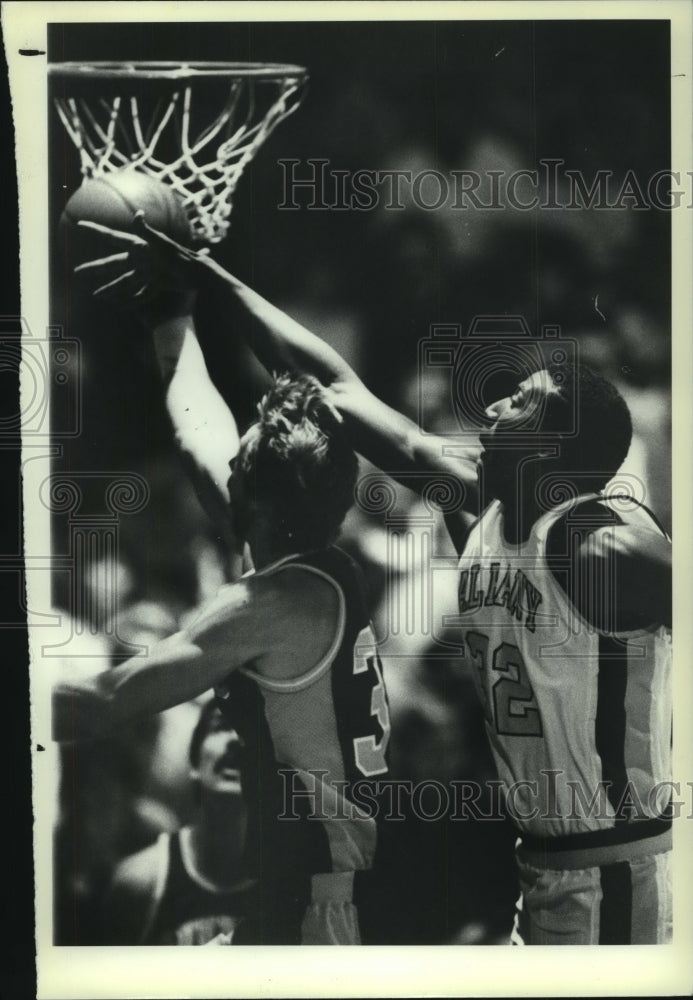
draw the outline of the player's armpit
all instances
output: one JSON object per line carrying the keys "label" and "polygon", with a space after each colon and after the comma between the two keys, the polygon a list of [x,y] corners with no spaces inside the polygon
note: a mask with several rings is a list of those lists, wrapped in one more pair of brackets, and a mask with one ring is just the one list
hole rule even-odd
{"label": "player's armpit", "polygon": [[672,593],[671,588],[671,542],[657,531],[629,524],[609,524],[589,533],[578,548],[571,598],[581,616],[603,632],[623,632],[660,625],[671,626]]}

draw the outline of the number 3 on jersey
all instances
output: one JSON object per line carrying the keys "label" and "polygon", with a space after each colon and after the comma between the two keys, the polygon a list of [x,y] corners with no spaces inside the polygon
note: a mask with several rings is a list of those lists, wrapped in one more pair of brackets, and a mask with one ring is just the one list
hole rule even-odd
{"label": "number 3 on jersey", "polygon": [[358,634],[354,647],[353,675],[366,675],[371,682],[369,687],[370,695],[369,711],[372,724],[370,733],[353,739],[354,758],[358,769],[365,777],[372,777],[387,772],[388,768],[386,754],[391,729],[387,699],[380,663],[372,628],[368,626]]}

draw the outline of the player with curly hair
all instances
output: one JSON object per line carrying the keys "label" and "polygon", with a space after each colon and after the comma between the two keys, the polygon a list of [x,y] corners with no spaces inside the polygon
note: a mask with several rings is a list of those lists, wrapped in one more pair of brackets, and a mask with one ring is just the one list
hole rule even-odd
{"label": "player with curly hair", "polygon": [[258,418],[238,440],[234,419],[209,377],[185,294],[180,303],[172,292],[155,311],[149,302],[148,315],[177,443],[187,459],[200,497],[225,535],[249,551],[254,569],[221,589],[188,626],[153,647],[148,657],[135,657],[88,680],[60,683],[53,692],[54,738],[59,741],[102,737],[129,718],[161,711],[214,688],[219,707],[245,744],[249,825],[248,842],[256,846],[266,904],[256,940],[269,943],[360,944],[358,916],[353,897],[356,874],[372,867],[377,841],[376,812],[355,801],[353,790],[360,781],[379,782],[388,771],[389,711],[381,670],[358,567],[334,542],[353,499],[358,464],[342,420],[314,376],[277,377],[259,405]]}

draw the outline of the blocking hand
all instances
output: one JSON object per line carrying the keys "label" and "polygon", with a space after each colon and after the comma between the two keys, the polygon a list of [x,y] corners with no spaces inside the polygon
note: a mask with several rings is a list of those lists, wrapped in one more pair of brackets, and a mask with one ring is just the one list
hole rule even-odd
{"label": "blocking hand", "polygon": [[114,230],[99,223],[83,220],[78,223],[80,227],[91,230],[103,237],[105,245],[112,244],[116,252],[83,263],[74,268],[75,272],[91,278],[96,287],[92,289],[92,295],[136,311],[147,325],[154,326],[169,318],[190,313],[194,305],[198,270],[204,263],[209,250],[193,251],[183,246],[168,236],[147,224],[144,212],[139,210],[134,217],[133,232]]}

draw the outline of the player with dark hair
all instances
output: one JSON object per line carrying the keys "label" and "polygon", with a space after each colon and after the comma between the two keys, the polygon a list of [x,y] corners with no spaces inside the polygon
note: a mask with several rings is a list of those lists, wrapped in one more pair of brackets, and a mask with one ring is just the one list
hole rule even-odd
{"label": "player with dark hair", "polygon": [[671,728],[670,656],[671,592],[671,543],[651,512],[624,496],[609,496],[602,490],[627,456],[631,435],[630,417],[624,400],[612,385],[583,365],[552,365],[527,374],[511,395],[488,406],[479,449],[451,457],[446,439],[423,433],[415,423],[378,400],[334,350],[266,301],[203,254],[192,254],[153,233],[140,221],[140,237],[129,237],[128,256],[140,281],[150,255],[167,262],[182,282],[193,281],[199,266],[219,276],[227,291],[230,322],[241,312],[253,329],[250,345],[266,367],[313,373],[325,388],[326,399],[340,412],[354,448],[407,486],[442,474],[454,475],[465,493],[461,508],[446,519],[460,557],[458,637],[481,697],[489,740],[519,837],[517,852],[522,894],[512,937],[517,944],[655,943],[669,940],[671,928],[669,781]]}
{"label": "player with dark hair", "polygon": [[242,787],[246,756],[243,741],[225,719],[212,698],[203,707],[191,738],[189,757],[196,802],[196,815],[193,823],[171,834],[162,833],[153,844],[121,861],[117,867],[104,906],[105,944],[198,945],[210,943],[222,934],[224,943],[236,942],[240,927],[257,906],[258,892],[257,878],[251,875],[247,847],[248,810]]}
{"label": "player with dark hair", "polygon": [[226,536],[249,550],[255,570],[222,588],[187,627],[153,647],[148,657],[135,657],[88,680],[58,684],[53,695],[54,738],[61,741],[102,736],[128,718],[163,710],[215,688],[220,709],[245,743],[248,761],[249,842],[257,848],[267,902],[256,939],[268,943],[359,944],[358,916],[352,899],[356,873],[372,867],[377,837],[375,814],[352,801],[356,781],[385,776],[390,725],[383,680],[359,571],[351,559],[333,544],[353,497],[358,464],[342,420],[315,377],[277,378],[258,408],[258,419],[238,441],[233,417],[209,377],[192,321],[190,296],[171,287],[156,305],[148,300],[146,309],[177,442],[187,460],[201,498]]}

